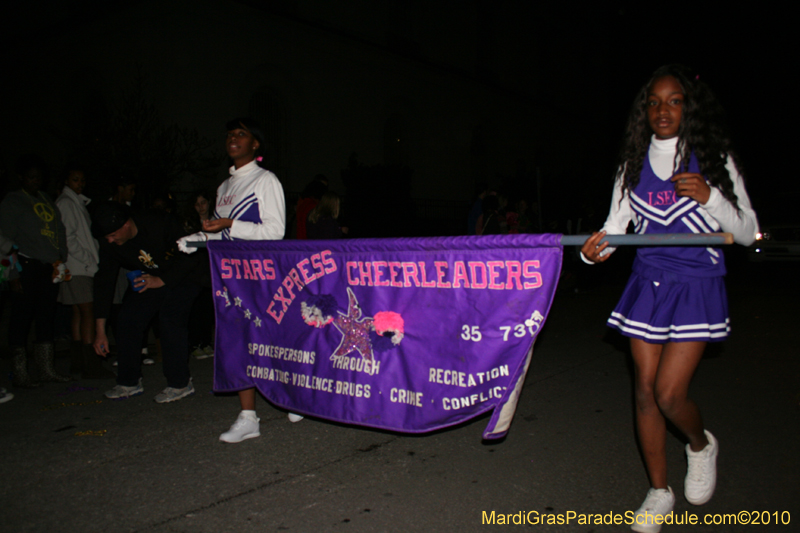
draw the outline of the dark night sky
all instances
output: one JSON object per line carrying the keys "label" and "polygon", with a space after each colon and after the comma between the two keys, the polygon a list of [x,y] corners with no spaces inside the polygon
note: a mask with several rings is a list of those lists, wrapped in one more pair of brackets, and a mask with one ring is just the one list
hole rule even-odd
{"label": "dark night sky", "polygon": [[[742,159],[748,179],[747,186],[762,220],[787,217],[791,206],[800,200],[800,188],[784,154],[789,154],[798,137],[797,130],[786,131],[779,127],[785,108],[783,92],[791,91],[795,77],[790,56],[799,47],[779,12],[730,11],[717,8],[695,8],[679,11],[685,5],[632,3],[627,7],[612,8],[598,7],[585,9],[541,8],[533,26],[537,33],[537,43],[545,52],[535,59],[537,101],[543,106],[553,105],[559,110],[558,122],[572,132],[567,139],[553,139],[551,143],[563,147],[589,138],[608,175],[614,168],[616,152],[633,95],[654,69],[663,64],[680,63],[688,65],[710,85],[726,110],[734,144]],[[581,171],[588,169],[588,163],[581,161]]]}
{"label": "dark night sky", "polygon": [[[500,81],[536,105],[538,121],[532,127],[538,131],[537,159],[551,177],[550,188],[556,196],[559,190],[570,190],[574,181],[582,183],[585,198],[599,198],[598,204],[607,204],[617,148],[632,96],[653,70],[661,64],[677,62],[689,65],[713,88],[728,113],[734,141],[747,170],[748,187],[761,216],[785,218],[788,207],[800,199],[800,191],[786,157],[797,138],[796,130],[780,128],[793,85],[796,40],[788,30],[787,14],[782,12],[736,10],[728,3],[725,8],[685,8],[686,4],[650,4],[626,2],[559,5],[555,8],[552,3],[499,1],[477,3],[485,18],[482,29],[489,30],[479,43],[503,70]],[[24,64],[26,50],[41,46],[62,32],[76,31],[112,10],[119,10],[136,3],[75,2],[50,7],[23,5],[2,19],[4,79],[20,83],[14,65]],[[589,146],[576,158],[575,146]],[[288,1],[264,4],[293,4]]]}

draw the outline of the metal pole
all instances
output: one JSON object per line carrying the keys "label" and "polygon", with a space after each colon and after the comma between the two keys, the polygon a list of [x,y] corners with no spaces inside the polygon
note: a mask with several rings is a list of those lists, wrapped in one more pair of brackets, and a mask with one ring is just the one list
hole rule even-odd
{"label": "metal pole", "polygon": [[[729,233],[711,233],[709,234],[654,234],[640,235],[636,234],[606,235],[600,243],[608,241],[611,246],[635,245],[658,246],[693,246],[726,245],[733,244],[733,236]],[[561,240],[562,246],[582,246],[590,235],[562,235]],[[187,247],[203,248],[207,246],[207,241],[186,242]]]}
{"label": "metal pole", "polygon": [[[608,241],[610,246],[634,245],[659,246],[688,246],[697,245],[701,246],[733,244],[733,236],[729,233],[689,234],[647,234],[641,235],[637,234],[607,235],[602,239],[601,243]],[[591,235],[563,235],[561,239],[562,246],[582,246]]]}

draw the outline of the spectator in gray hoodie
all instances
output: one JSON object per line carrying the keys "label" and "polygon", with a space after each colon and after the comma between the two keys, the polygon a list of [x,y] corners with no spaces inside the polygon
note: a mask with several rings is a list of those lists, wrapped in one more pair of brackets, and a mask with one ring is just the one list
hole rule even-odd
{"label": "spectator in gray hoodie", "polygon": [[30,387],[39,385],[29,377],[27,366],[27,342],[31,324],[36,321],[36,336],[33,352],[34,359],[39,367],[41,380],[49,382],[67,382],[71,378],[57,375],[54,368],[54,317],[59,286],[53,282],[59,280],[54,275],[54,264],[66,261],[68,248],[65,229],[58,208],[42,190],[47,168],[37,156],[24,156],[17,161],[16,172],[22,188],[8,194],[0,206],[0,232],[17,245],[20,265],[20,292],[13,292],[11,303],[13,310],[9,326],[9,342],[14,370],[13,384],[18,387]]}

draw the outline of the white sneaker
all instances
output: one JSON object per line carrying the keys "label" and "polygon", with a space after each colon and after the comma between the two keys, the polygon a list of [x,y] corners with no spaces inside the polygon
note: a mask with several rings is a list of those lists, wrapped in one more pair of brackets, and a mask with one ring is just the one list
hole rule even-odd
{"label": "white sneaker", "polygon": [[[669,486],[667,489],[658,489],[652,488],[648,491],[647,496],[641,506],[635,513],[634,518],[634,522],[631,528],[634,531],[642,533],[658,533],[661,529],[664,517],[672,512],[674,506],[675,498],[672,490]],[[656,524],[656,516],[662,517]]]}
{"label": "white sneaker", "polygon": [[258,437],[260,436],[259,425],[260,419],[256,418],[252,418],[244,413],[240,413],[236,421],[227,432],[223,433],[219,438],[220,441],[230,443],[237,443],[247,439]]}
{"label": "white sneaker", "polygon": [[705,434],[709,442],[704,449],[698,452],[693,452],[687,443],[686,448],[688,466],[684,488],[686,500],[693,505],[701,505],[707,503],[714,494],[716,483],[716,462],[718,454],[718,442],[709,431],[705,430]]}
{"label": "white sneaker", "polygon": [[195,391],[191,379],[190,379],[187,386],[183,388],[176,388],[168,387],[154,397],[154,401],[158,403],[167,403],[179,400],[195,393]]}
{"label": "white sneaker", "polygon": [[204,347],[199,347],[195,349],[192,353],[198,360],[201,360],[214,357],[214,350],[212,346],[207,345]]}
{"label": "white sneaker", "polygon": [[149,358],[146,358],[142,359],[142,364],[145,365],[154,365],[155,363],[154,359],[147,357]]}
{"label": "white sneaker", "polygon": [[11,400],[14,396],[13,394],[8,392],[5,388],[0,388],[0,403],[4,403]]}
{"label": "white sneaker", "polygon": [[138,384],[134,386],[129,386],[117,385],[108,391],[105,392],[105,396],[110,399],[123,399],[143,394],[142,381],[140,377]]}
{"label": "white sneaker", "polygon": [[303,420],[304,416],[298,414],[292,413],[288,413],[288,420],[293,423],[299,422],[299,421]]}

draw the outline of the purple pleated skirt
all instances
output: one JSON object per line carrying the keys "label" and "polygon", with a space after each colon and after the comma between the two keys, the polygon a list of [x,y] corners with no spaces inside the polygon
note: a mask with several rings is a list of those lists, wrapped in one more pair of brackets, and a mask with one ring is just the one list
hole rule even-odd
{"label": "purple pleated skirt", "polygon": [[723,276],[713,277],[699,277],[665,271],[645,264],[637,259],[634,263],[633,271],[619,302],[607,322],[610,327],[617,329],[625,336],[636,338],[655,344],[696,341],[719,342],[727,338],[730,332],[726,289]]}

